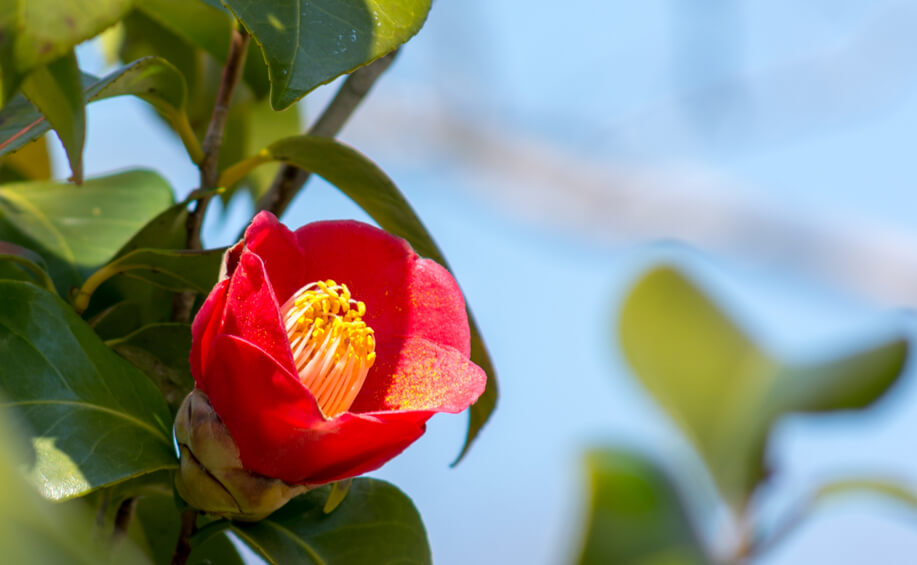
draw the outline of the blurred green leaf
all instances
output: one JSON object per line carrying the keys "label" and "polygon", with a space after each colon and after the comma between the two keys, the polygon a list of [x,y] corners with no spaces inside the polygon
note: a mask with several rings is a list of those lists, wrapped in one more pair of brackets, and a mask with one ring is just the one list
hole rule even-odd
{"label": "blurred green leaf", "polygon": [[98,34],[118,21],[127,13],[133,4],[133,0],[95,0],[90,2],[75,0],[0,0],[0,92],[0,107],[10,100],[21,79],[35,69],[62,57],[78,44]]}
{"label": "blurred green leaf", "polygon": [[763,461],[769,430],[781,416],[788,413],[853,409],[868,406],[895,382],[902,370],[909,349],[906,341],[899,339],[847,357],[819,364],[793,365],[784,363],[759,348],[729,316],[711,301],[693,282],[671,267],[659,267],[644,276],[625,299],[619,323],[622,348],[634,372],[680,426],[700,452],[725,499],[739,507],[767,472]]}
{"label": "blurred green leaf", "polygon": [[172,323],[160,323],[145,326],[122,338],[109,341],[107,345],[142,371],[154,382],[162,393],[174,414],[184,398],[191,390],[194,385],[188,360],[190,355],[191,341],[190,324]]}
{"label": "blurred green leaf", "polygon": [[171,418],[167,405],[154,385],[143,374],[106,347],[87,324],[57,297],[33,285],[14,281],[0,281],[0,352],[4,361],[0,366],[0,384],[9,406],[16,406],[33,431],[32,442],[34,461],[30,467],[31,478],[45,497],[60,500],[81,496],[98,488],[176,465],[171,442]]}
{"label": "blurred green leaf", "polygon": [[31,249],[43,257],[48,264],[49,272],[60,293],[65,296],[71,287],[79,286],[87,274],[110,259],[124,243],[153,216],[173,203],[172,190],[164,180],[153,172],[139,170],[125,172],[86,181],[81,187],[48,181],[19,183],[0,186],[0,239]]}
{"label": "blurred green leaf", "polygon": [[[339,189],[365,211],[385,230],[407,240],[418,254],[436,261],[448,269],[449,265],[429,233],[401,192],[389,177],[370,160],[355,150],[332,139],[303,135],[287,138],[273,143],[253,157],[225,171],[220,180],[220,186],[229,186],[250,173],[253,168],[262,163],[279,161],[292,164],[317,174]],[[496,373],[476,322],[469,308],[468,313],[471,332],[471,360],[487,373],[486,391],[469,410],[469,428],[463,448],[454,464],[458,463],[466,453],[495,408],[498,396]]]}
{"label": "blurred green leaf", "polygon": [[34,141],[23,146],[17,151],[0,158],[0,183],[51,179],[51,162],[47,147],[46,136],[41,136]]}
{"label": "blurred green leaf", "polygon": [[[217,2],[208,2],[201,0],[145,0],[136,7],[150,18],[188,42],[204,50],[222,65],[227,59],[232,32],[233,18],[225,9],[216,7]],[[251,46],[247,54],[243,74],[243,80],[257,98],[263,98],[271,91],[266,64],[255,46]]]}
{"label": "blurred green leaf", "polygon": [[[3,487],[0,491],[0,546],[3,550],[4,563],[19,564],[86,564],[115,563],[127,565],[149,563],[131,544],[124,543],[113,549],[103,546],[93,534],[93,522],[85,507],[55,504],[41,498],[20,473],[20,467],[26,460],[26,454],[21,451],[14,435],[17,430],[10,422],[8,410],[0,410],[0,483]],[[0,398],[0,405],[6,401]]]}
{"label": "blurred green leaf", "polygon": [[711,563],[704,550],[688,512],[675,484],[653,462],[634,452],[617,449],[595,450],[585,457],[589,483],[590,507],[589,523],[583,548],[578,562],[582,565],[697,565]]}
{"label": "blurred green leaf", "polygon": [[[180,136],[192,160],[199,160],[202,154],[198,141],[191,129],[186,112],[187,89],[183,75],[169,62],[159,57],[147,57],[133,62],[100,79],[85,74],[81,76],[84,101],[89,102],[125,95],[134,95],[152,105]],[[13,152],[47,132],[50,126],[37,109],[23,97],[17,97],[0,112],[0,156]]]}
{"label": "blurred green leaf", "polygon": [[330,565],[351,565],[392,563],[421,565],[432,563],[426,532],[420,516],[410,499],[395,486],[380,480],[359,478],[354,480],[347,496],[331,514],[325,514],[322,509],[330,493],[331,486],[320,487],[292,500],[285,506],[264,520],[254,523],[226,522],[227,527],[271,564],[302,563],[314,563]]}
{"label": "blurred green leaf", "polygon": [[76,310],[81,313],[86,310],[92,295],[101,284],[116,275],[125,275],[143,280],[166,290],[177,291],[191,290],[205,295],[216,284],[224,249],[203,250],[203,251],[143,248],[132,251],[117,258],[101,268],[89,277],[74,297],[73,303]]}
{"label": "blurred green leaf", "polygon": [[903,504],[917,511],[917,493],[912,486],[899,480],[875,477],[869,478],[863,477],[834,481],[821,485],[816,492],[813,498],[813,502],[820,503],[834,497],[855,494],[871,494],[890,499]]}
{"label": "blurred green leaf", "polygon": [[86,119],[80,72],[75,55],[72,50],[68,54],[30,73],[22,85],[23,93],[41,113],[57,134],[66,152],[71,169],[73,182],[81,185],[83,177],[83,160],[82,155],[85,138]]}
{"label": "blurred green leaf", "polygon": [[261,0],[223,0],[225,4],[246,27],[263,52],[269,70],[272,107],[277,110],[285,109],[316,87],[366,64],[392,51],[407,41],[421,29],[431,5],[431,0]]}

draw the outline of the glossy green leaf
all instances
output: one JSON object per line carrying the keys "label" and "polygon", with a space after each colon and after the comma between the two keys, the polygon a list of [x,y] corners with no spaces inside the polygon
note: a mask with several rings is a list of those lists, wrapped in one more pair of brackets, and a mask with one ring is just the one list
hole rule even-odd
{"label": "glossy green leaf", "polygon": [[321,565],[399,564],[408,565],[428,564],[432,562],[426,532],[420,516],[410,499],[395,486],[380,480],[360,478],[354,480],[347,496],[331,514],[324,514],[323,507],[330,491],[330,486],[318,488],[293,500],[263,521],[252,523],[231,522],[225,525],[271,564],[306,563]]}
{"label": "glossy green leaf", "polygon": [[[55,504],[41,498],[20,472],[21,467],[27,460],[27,454],[20,449],[15,433],[19,431],[10,421],[8,410],[0,410],[0,483],[3,487],[0,491],[0,545],[3,551],[3,562],[13,564],[81,564],[90,565],[107,563],[127,565],[149,563],[130,543],[120,544],[115,548],[105,547],[99,538],[93,535],[93,521],[86,508],[70,505]],[[6,402],[0,398],[0,404]]]}
{"label": "glossy green leaf", "polygon": [[[82,75],[83,99],[88,102],[125,95],[137,96],[154,107],[180,136],[193,160],[199,160],[201,156],[200,146],[191,129],[185,109],[187,100],[187,89],[183,75],[169,62],[159,57],[146,57],[133,62],[100,79],[87,75]],[[0,112],[0,156],[12,152],[47,132],[50,126],[37,109],[23,97],[17,97]]]}
{"label": "glossy green leaf", "polygon": [[191,339],[190,325],[178,323],[161,323],[147,325],[122,338],[109,341],[107,345],[142,371],[156,384],[174,413],[186,395],[190,392],[194,385],[188,360],[190,355]]}
{"label": "glossy green leaf", "polygon": [[431,0],[223,0],[225,4],[244,25],[261,48],[268,65],[271,87],[271,102],[274,109],[283,110],[316,87],[366,64],[392,51],[407,41],[421,29],[431,5]]}
{"label": "glossy green leaf", "polygon": [[65,296],[70,288],[82,284],[85,275],[112,258],[118,250],[155,215],[173,203],[172,190],[164,180],[153,172],[140,170],[125,172],[86,181],[81,187],[47,181],[0,185],[0,239],[31,249],[43,257],[61,295]]}
{"label": "glossy green leaf", "polygon": [[[419,255],[430,258],[448,268],[448,264],[435,242],[406,199],[390,178],[370,160],[355,150],[332,139],[304,135],[284,139],[270,145],[253,158],[225,171],[219,183],[224,187],[233,184],[246,175],[258,164],[273,161],[289,163],[318,174],[340,190],[364,210],[385,230],[407,240]],[[470,308],[468,312],[471,329],[471,360],[487,373],[486,391],[469,410],[469,427],[464,446],[455,463],[459,462],[466,453],[495,408],[498,396],[496,373]]]}
{"label": "glossy green leaf", "polygon": [[[204,50],[222,65],[227,58],[233,26],[233,18],[222,6],[217,7],[218,2],[207,2],[203,0],[145,0],[137,6],[143,13],[186,41]],[[243,72],[244,83],[250,88],[257,98],[264,98],[270,91],[270,82],[264,61],[256,46],[252,46],[248,51]]]}
{"label": "glossy green leaf", "polygon": [[105,346],[86,323],[74,314],[70,307],[55,296],[33,285],[14,281],[0,281],[0,359],[0,386],[10,406],[15,406],[32,430],[33,462],[29,468],[31,478],[45,497],[60,500],[81,496],[98,488],[176,465],[171,442],[171,417],[167,406],[159,392],[148,378]]}
{"label": "glossy green leaf", "polygon": [[0,0],[0,81],[2,88],[0,95],[0,105],[10,99],[19,81],[33,70],[62,57],[78,44],[98,34],[118,21],[126,14],[133,4],[133,0],[94,0],[89,2],[76,0]]}
{"label": "glossy green leaf", "polygon": [[57,134],[67,154],[74,183],[81,184],[83,176],[83,162],[82,155],[85,138],[86,118],[80,72],[75,55],[71,52],[43,67],[37,69],[27,76],[22,86],[23,93],[41,113]]}
{"label": "glossy green leaf", "polygon": [[816,364],[796,365],[783,362],[758,347],[733,319],[705,295],[693,282],[671,267],[659,267],[642,278],[626,298],[620,318],[620,337],[623,350],[634,372],[690,438],[706,462],[722,494],[736,506],[743,502],[766,472],[763,460],[768,434],[773,424],[786,413],[853,409],[868,406],[900,376],[907,355],[908,343],[900,339],[842,358]]}
{"label": "glossy green leaf", "polygon": [[589,486],[590,510],[585,542],[578,562],[582,565],[698,565],[712,563],[706,555],[689,513],[676,485],[653,462],[634,452],[608,449],[591,452],[586,458]]}

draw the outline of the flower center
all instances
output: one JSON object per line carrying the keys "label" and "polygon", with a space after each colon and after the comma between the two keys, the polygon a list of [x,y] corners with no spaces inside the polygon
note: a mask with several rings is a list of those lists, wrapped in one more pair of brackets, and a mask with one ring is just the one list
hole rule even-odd
{"label": "flower center", "polygon": [[347,286],[331,280],[312,282],[299,290],[280,307],[300,381],[312,392],[325,416],[331,418],[349,409],[359,392],[376,357],[373,331],[362,319],[366,311],[365,303],[353,299]]}

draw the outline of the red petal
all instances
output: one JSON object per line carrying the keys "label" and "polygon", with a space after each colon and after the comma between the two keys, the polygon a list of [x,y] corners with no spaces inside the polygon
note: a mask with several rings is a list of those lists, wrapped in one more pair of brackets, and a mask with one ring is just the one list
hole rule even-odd
{"label": "red petal", "polygon": [[227,289],[229,285],[229,280],[223,280],[214,287],[201,307],[194,319],[191,327],[192,339],[192,344],[189,361],[192,374],[200,387],[204,374],[202,363],[207,357],[212,339],[218,332],[222,325],[223,310],[225,306]]}
{"label": "red petal", "polygon": [[245,246],[262,258],[270,281],[279,303],[283,303],[299,289],[309,283],[319,279],[306,279],[303,270],[305,263],[305,256],[293,233],[270,212],[262,211],[255,216],[245,233]]}
{"label": "red petal", "polygon": [[309,224],[294,232],[306,256],[304,278],[311,280],[331,279],[349,286],[355,298],[366,303],[367,311],[364,321],[376,332],[378,360],[367,378],[367,386],[377,390],[387,389],[392,375],[379,368],[399,363],[399,347],[404,337],[415,336],[455,349],[467,356],[470,352],[470,333],[463,297],[453,277],[441,266],[433,261],[419,258],[405,241],[373,226],[353,221],[329,221]]}
{"label": "red petal", "polygon": [[319,484],[364,473],[377,468],[402,451],[424,433],[426,420],[433,414],[429,411],[395,412],[374,415],[344,414],[331,420],[324,420],[313,397],[295,377],[254,345],[238,338],[223,334],[214,340],[205,370],[214,375],[206,380],[211,386],[204,390],[238,446],[243,465],[250,470],[291,483]]}
{"label": "red petal", "polygon": [[295,373],[295,365],[287,334],[283,324],[279,310],[279,305],[261,258],[248,249],[241,254],[238,266],[230,279],[223,320],[222,332],[239,337],[255,345],[291,372]]}
{"label": "red petal", "polygon": [[377,368],[380,374],[391,375],[388,379],[367,379],[350,412],[371,412],[389,410],[428,410],[438,412],[458,413],[470,406],[483,393],[486,383],[486,375],[482,369],[470,361],[465,354],[453,348],[436,344],[426,339],[413,337],[387,345],[396,349],[395,353],[378,350]]}

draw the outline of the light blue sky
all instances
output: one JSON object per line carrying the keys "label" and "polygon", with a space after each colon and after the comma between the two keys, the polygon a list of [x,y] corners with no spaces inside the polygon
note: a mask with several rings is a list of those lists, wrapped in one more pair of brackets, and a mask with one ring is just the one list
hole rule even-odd
{"label": "light blue sky", "polygon": [[[915,64],[903,57],[917,13],[899,2],[748,0],[611,2],[571,0],[560,5],[515,0],[439,0],[419,37],[407,46],[368,104],[432,98],[454,117],[545,146],[561,148],[598,164],[661,170],[686,164],[731,179],[738,201],[764,199],[779,212],[806,224],[830,218],[839,235],[850,225],[894,226],[912,238],[917,235],[914,153],[917,112]],[[581,455],[588,447],[622,441],[644,447],[676,468],[689,471],[696,462],[623,365],[613,340],[613,319],[621,294],[645,266],[663,258],[678,260],[709,283],[769,345],[787,354],[821,353],[915,328],[905,317],[886,312],[876,297],[856,296],[784,261],[736,253],[705,255],[646,243],[652,238],[622,232],[618,240],[595,240],[568,226],[537,223],[501,196],[512,179],[482,172],[454,154],[392,151],[402,138],[373,133],[372,121],[343,134],[382,166],[402,188],[443,248],[480,322],[500,375],[502,396],[498,411],[465,461],[454,470],[447,467],[461,446],[465,417],[435,417],[425,438],[376,474],[394,482],[413,497],[426,522],[437,563],[549,564],[567,561],[577,545],[584,509]],[[917,427],[917,392],[910,373],[890,397],[864,418],[792,419],[779,426],[771,456],[782,468],[769,515],[776,516],[820,478],[862,469],[917,476],[912,433]],[[811,520],[766,562],[770,563],[909,563],[917,550],[917,515],[894,505],[860,499],[837,504]],[[86,161],[88,175],[141,164],[161,172],[184,194],[197,180],[179,145],[139,101],[118,99],[91,106]],[[294,227],[316,218],[367,217],[327,185],[315,182],[284,219]],[[214,212],[207,226],[208,243],[227,244],[249,212],[242,207],[230,211],[222,225]],[[699,509],[710,502],[709,484],[690,473],[686,485]],[[558,295],[575,294],[581,307],[572,310]],[[94,55],[83,48],[81,62],[92,68]],[[369,105],[355,120],[378,118]],[[704,211],[685,209],[686,223]],[[55,170],[66,175],[60,157]]]}

